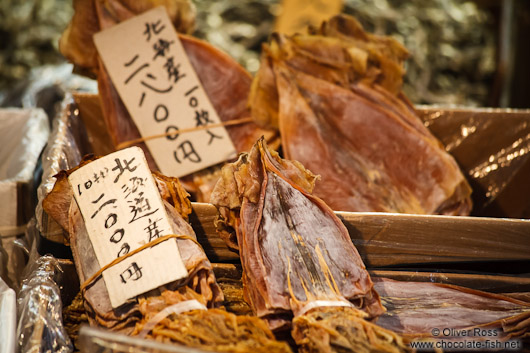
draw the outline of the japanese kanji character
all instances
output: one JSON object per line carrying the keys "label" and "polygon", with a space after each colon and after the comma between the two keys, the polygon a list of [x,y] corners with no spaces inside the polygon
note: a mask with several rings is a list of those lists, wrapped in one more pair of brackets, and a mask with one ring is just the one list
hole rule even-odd
{"label": "japanese kanji character", "polygon": [[122,283],[127,283],[127,281],[132,279],[134,282],[142,277],[141,267],[138,266],[136,262],[134,262],[121,274],[120,275]]}
{"label": "japanese kanji character", "polygon": [[135,157],[134,157],[130,159],[132,160],[126,161],[125,159],[123,160],[124,166],[122,166],[122,162],[119,158],[115,158],[116,166],[111,170],[113,171],[117,170],[119,171],[118,175],[114,178],[114,183],[117,183],[120,177],[124,172],[126,170],[130,171],[128,172],[134,172],[132,171],[136,170],[137,166],[132,166],[131,168],[131,164],[135,159]]}
{"label": "japanese kanji character", "polygon": [[[174,151],[174,156],[175,160],[179,163],[182,163],[181,159],[187,159],[194,163],[198,163],[202,160],[201,158],[195,150],[193,144],[188,140],[187,140],[183,142],[178,146],[176,151]],[[180,159],[177,152],[181,151],[182,156]]]}
{"label": "japanese kanji character", "polygon": [[133,214],[132,220],[128,222],[131,223],[141,218],[149,216],[159,210],[155,209],[154,211],[150,212],[144,214],[144,212],[152,210],[148,199],[143,196],[145,194],[141,191],[135,199],[134,197],[134,201],[127,201],[133,205],[129,205],[131,213]]}
{"label": "japanese kanji character", "polygon": [[136,193],[139,187],[144,186],[144,182],[145,180],[146,179],[135,176],[134,176],[129,179],[130,183],[129,186],[125,185],[122,186],[123,193],[126,193],[125,198],[129,197],[131,193]]}
{"label": "japanese kanji character", "polygon": [[[92,214],[91,219],[92,219],[107,205],[113,204],[116,203],[117,199],[111,199],[106,201]],[[91,202],[94,204],[100,203],[99,202],[104,197],[104,193],[103,193],[94,201]],[[116,204],[111,207],[116,208]]]}
{"label": "japanese kanji character", "polygon": [[213,141],[215,138],[220,139],[222,139],[222,136],[215,135],[214,133],[209,130],[206,130],[206,132],[210,135],[210,139],[208,143],[209,146]]}
{"label": "japanese kanji character", "polygon": [[175,66],[173,57],[171,57],[167,59],[165,65],[164,63],[164,68],[166,68],[168,75],[168,80],[169,80],[173,79],[173,83],[175,83],[180,79],[186,76],[186,74],[180,74],[180,63]]}
{"label": "japanese kanji character", "polygon": [[154,51],[155,49],[155,54],[153,58],[154,61],[158,56],[163,56],[164,58],[166,53],[169,49],[169,46],[175,42],[173,41],[168,41],[163,39],[159,39],[153,46]]}
{"label": "japanese kanji character", "polygon": [[151,32],[152,32],[156,35],[158,35],[165,27],[165,25],[160,26],[161,24],[161,20],[156,21],[158,22],[145,23],[145,31],[142,33],[147,36],[147,41],[150,41],[151,37]]}
{"label": "japanese kanji character", "polygon": [[211,123],[215,122],[209,119],[209,114],[207,110],[196,110],[195,112],[195,116],[196,126],[203,126],[209,124],[207,123]]}
{"label": "japanese kanji character", "polygon": [[147,232],[149,237],[149,242],[150,242],[160,237],[162,232],[158,227],[157,222],[161,221],[162,219],[160,218],[153,221],[149,217],[149,224],[148,226],[144,228]]}

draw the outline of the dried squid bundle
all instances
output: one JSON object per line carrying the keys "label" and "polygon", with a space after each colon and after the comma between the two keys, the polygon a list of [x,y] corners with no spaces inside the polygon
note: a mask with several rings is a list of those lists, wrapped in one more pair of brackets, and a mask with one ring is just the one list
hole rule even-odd
{"label": "dried squid bundle", "polygon": [[[98,55],[92,39],[94,33],[106,29],[154,7],[161,5],[165,6],[193,67],[222,122],[251,117],[247,104],[247,100],[252,78],[249,73],[230,57],[208,43],[185,34],[193,30],[195,15],[193,6],[189,0],[146,0],[138,1],[116,0],[105,1],[87,0],[75,0],[74,5],[75,13],[67,29],[63,34],[60,41],[60,49],[62,54],[73,63],[97,77],[104,119],[114,145],[140,138],[140,134],[119,95]],[[248,151],[256,140],[263,135],[270,141],[276,140],[277,132],[260,128],[254,123],[252,121],[226,127],[237,152]],[[217,168],[211,168],[181,179],[187,189],[197,194],[199,201],[207,201],[218,175]],[[159,169],[144,142],[137,145],[143,149],[151,169]]]}
{"label": "dried squid bundle", "polygon": [[399,333],[408,338],[415,338],[432,337],[432,328],[447,328],[452,330],[442,334],[442,336],[453,336],[453,332],[469,331],[469,335],[478,340],[482,335],[487,339],[492,339],[492,335],[497,339],[507,339],[525,337],[530,336],[530,303],[502,295],[489,293],[457,286],[426,282],[404,282],[380,278],[374,280],[374,286],[381,296],[387,311],[376,320],[379,325]]}
{"label": "dried squid bundle", "polygon": [[[188,273],[186,278],[166,284],[132,299],[117,308],[112,308],[108,292],[102,277],[97,277],[83,292],[84,306],[91,324],[128,334],[174,342],[204,349],[220,351],[247,351],[251,349],[266,352],[255,347],[260,346],[280,352],[290,352],[289,346],[285,343],[276,341],[272,333],[260,319],[253,317],[238,317],[223,310],[215,309],[222,304],[223,294],[215,278],[212,267],[201,246],[197,243],[195,233],[187,221],[191,208],[187,193],[176,178],[171,178],[155,172],[153,174],[174,234],[180,235],[176,239],[181,257]],[[89,238],[82,215],[75,201],[67,177],[74,171],[95,159],[90,157],[83,160],[79,167],[59,173],[53,190],[43,202],[44,209],[62,226],[68,230],[69,240],[80,282],[84,283],[101,269]]]}
{"label": "dried squid bundle", "polygon": [[312,34],[288,36],[274,33],[269,44],[264,46],[260,69],[253,83],[249,101],[254,119],[262,125],[277,128],[281,136],[282,150],[286,158],[297,160],[322,177],[322,181],[316,185],[314,193],[335,210],[464,215],[469,213],[471,206],[470,196],[471,190],[453,157],[446,153],[439,141],[425,127],[402,92],[403,63],[409,54],[398,42],[390,38],[367,34],[353,17],[340,15],[323,24],[320,29],[313,29]]}
{"label": "dried squid bundle", "polygon": [[281,330],[289,327],[293,317],[293,336],[301,351],[318,351],[322,352],[341,351],[399,351],[405,349],[402,339],[397,335],[366,320],[382,314],[384,310],[368,273],[343,224],[323,201],[311,194],[316,177],[299,163],[282,159],[273,151],[267,149],[264,139],[260,139],[248,154],[242,154],[237,162],[223,166],[222,175],[212,194],[212,200],[219,209],[221,234],[230,246],[239,250],[243,271],[244,296],[257,316],[266,319],[272,329]]}
{"label": "dried squid bundle", "polygon": [[[146,335],[142,333],[147,325],[142,323],[138,324],[135,331],[142,337],[152,338],[167,343],[175,343],[217,352],[261,352],[265,353],[272,352],[283,352],[288,353],[292,351],[287,343],[276,340],[274,336],[264,321],[253,316],[239,316],[220,309],[211,309],[207,311],[199,310],[184,312],[171,318],[166,318],[160,321],[151,329],[151,333]],[[155,318],[147,313],[146,320]],[[141,302],[141,309],[149,306]]]}

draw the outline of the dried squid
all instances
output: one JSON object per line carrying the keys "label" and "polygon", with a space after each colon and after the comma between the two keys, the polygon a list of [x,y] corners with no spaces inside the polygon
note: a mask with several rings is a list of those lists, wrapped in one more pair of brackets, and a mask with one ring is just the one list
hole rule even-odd
{"label": "dried squid", "polygon": [[[91,324],[128,334],[210,350],[231,352],[246,351],[267,352],[271,351],[290,352],[290,348],[286,343],[277,341],[265,322],[255,317],[237,316],[219,308],[223,300],[223,294],[215,278],[212,267],[201,246],[197,243],[195,233],[187,221],[191,208],[187,193],[176,178],[170,178],[155,172],[154,177],[174,234],[178,234],[185,237],[176,238],[182,259],[188,273],[188,277],[162,286],[131,299],[117,308],[112,308],[108,292],[103,278],[99,277],[83,291],[84,305]],[[67,178],[75,169],[60,172],[54,188],[43,202],[44,209],[66,230],[81,284],[93,276],[100,268],[86,229],[84,220],[75,201]],[[88,164],[94,159],[90,158],[83,161],[80,166]],[[197,302],[202,309],[197,308]]]}
{"label": "dried squid", "polygon": [[263,48],[260,68],[252,85],[249,101],[253,117],[261,125],[279,129],[284,157],[301,162],[306,167],[322,177],[321,182],[315,186],[314,194],[323,199],[333,210],[465,215],[471,210],[470,188],[453,157],[446,152],[441,144],[421,122],[410,103],[401,91],[404,61],[409,53],[395,39],[367,34],[354,18],[340,14],[307,35],[299,34],[289,36],[275,33]]}
{"label": "dried squid", "polygon": [[528,336],[530,328],[530,303],[502,295],[489,293],[452,285],[426,282],[404,282],[381,278],[376,278],[374,282],[374,288],[378,291],[387,310],[376,322],[380,325],[399,333],[408,338],[418,338],[433,337],[432,330],[436,328],[441,330],[445,328],[447,332],[441,332],[440,337],[458,338],[457,334],[466,331],[466,335],[478,340],[482,335],[487,339],[508,339]]}
{"label": "dried squid", "polygon": [[299,163],[281,159],[277,153],[268,149],[261,138],[248,154],[242,154],[237,162],[223,166],[221,178],[212,193],[212,200],[221,213],[217,224],[228,245],[239,250],[243,271],[244,296],[257,316],[266,319],[272,329],[279,331],[290,327],[292,319],[292,334],[301,352],[364,351],[401,351],[406,349],[401,337],[368,321],[382,314],[384,310],[368,273],[343,224],[323,201],[311,194],[316,177]]}

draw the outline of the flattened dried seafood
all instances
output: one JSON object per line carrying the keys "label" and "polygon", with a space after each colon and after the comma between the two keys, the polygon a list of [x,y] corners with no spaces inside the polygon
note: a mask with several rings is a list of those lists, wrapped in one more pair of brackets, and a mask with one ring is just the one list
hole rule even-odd
{"label": "flattened dried seafood", "polygon": [[274,127],[280,130],[282,149],[286,158],[297,160],[322,177],[322,181],[316,185],[314,193],[335,210],[352,211],[369,211],[459,215],[468,214],[471,207],[470,194],[471,190],[455,161],[421,122],[401,90],[402,79],[404,72],[402,65],[408,54],[406,50],[393,39],[366,34],[355,19],[345,16],[337,16],[309,35],[286,36],[279,34],[273,35],[271,43],[264,47],[260,69],[253,84],[249,99],[254,119],[262,125]]}
{"label": "flattened dried seafood", "polygon": [[[195,234],[192,228],[186,221],[191,208],[187,193],[176,178],[167,177],[157,173],[153,174],[174,234],[181,235],[176,239],[181,257],[188,273],[188,277],[165,285],[130,300],[120,307],[113,309],[105,283],[100,276],[83,293],[84,304],[91,324],[126,333],[218,351],[247,351],[251,349],[261,353],[272,350],[280,352],[291,352],[287,343],[276,341],[271,331],[258,318],[244,317],[239,318],[234,315],[215,308],[220,306],[223,300],[223,294],[215,279],[212,267],[201,246],[197,243]],[[47,213],[56,208],[53,215],[59,217],[56,221],[60,224],[67,227],[75,263],[81,284],[85,282],[101,269],[88,235],[83,218],[77,204],[73,199],[67,178],[75,169],[58,173],[56,185],[42,204]],[[80,166],[90,163],[91,159],[85,159]],[[205,310],[197,309],[198,305]]]}
{"label": "flattened dried seafood", "polygon": [[[242,154],[238,161],[223,167],[222,177],[214,189],[212,200],[220,210],[221,218],[220,227],[225,227],[222,233],[228,244],[239,249],[243,270],[244,295],[257,316],[267,319],[270,327],[279,330],[288,326],[294,314],[294,327],[293,336],[302,351],[335,351],[338,346],[347,351],[380,349],[384,351],[399,350],[405,348],[400,337],[365,320],[382,314],[384,310],[368,273],[343,224],[324,202],[311,194],[316,177],[299,163],[281,159],[276,153],[267,149],[264,139],[260,139],[248,154]],[[346,326],[346,332],[341,332],[340,326]]]}
{"label": "flattened dried seafood", "polygon": [[[115,146],[139,138],[140,134],[117,92],[103,64],[97,54],[92,38],[92,34],[113,26],[155,6],[164,5],[177,30],[182,33],[190,33],[194,22],[194,11],[190,2],[183,0],[168,0],[163,2],[148,0],[127,2],[116,0],[102,2],[98,1],[75,1],[75,14],[68,28],[62,36],[60,46],[61,52],[72,62],[97,76],[99,89],[105,121]],[[226,54],[205,42],[184,34],[178,35],[194,68],[222,122],[249,117],[251,113],[247,107],[247,99],[251,83],[251,76],[236,62]],[[237,152],[248,151],[257,138],[264,135],[271,140],[277,135],[273,130],[260,129],[253,121],[226,127]],[[190,176],[182,180],[186,187],[193,192],[200,191],[203,197],[200,201],[207,201],[211,191],[209,177],[203,171],[202,175]],[[144,150],[151,169],[156,170],[156,165],[145,144],[138,145]]]}
{"label": "flattened dried seafood", "polygon": [[[216,352],[256,352],[260,353],[277,352],[288,353],[292,351],[285,342],[277,341],[264,321],[252,316],[239,316],[220,309],[211,309],[207,311],[199,310],[184,312],[170,319],[168,318],[161,321],[152,329],[152,333],[146,336],[164,342],[173,342]],[[136,329],[140,333],[144,326],[140,324]],[[149,322],[148,314],[145,321]]]}
{"label": "flattened dried seafood", "polygon": [[[153,174],[170,220],[173,233],[186,235],[191,238],[180,238],[176,240],[183,256],[183,261],[189,274],[185,282],[176,282],[158,290],[158,296],[163,290],[176,291],[182,294],[182,299],[198,299],[204,305],[210,307],[218,306],[223,299],[222,292],[216,282],[211,265],[201,247],[192,240],[195,236],[193,230],[186,220],[191,208],[186,192],[182,188],[177,179],[166,177],[159,174]],[[43,200],[43,208],[62,226],[68,231],[69,239],[81,284],[98,271],[100,267],[88,236],[84,221],[72,194],[67,178],[78,167],[71,170],[59,172],[53,191]],[[138,303],[135,301],[113,310],[104,282],[100,277],[92,286],[87,288],[84,295],[85,305],[91,323],[130,333],[136,323],[141,319]],[[93,159],[86,159],[79,166],[87,165]]]}
{"label": "flattened dried seafood", "polygon": [[[432,328],[449,328],[459,332],[471,330],[470,336],[481,337],[473,333],[475,328],[495,330],[495,336],[499,339],[505,339],[528,336],[530,331],[530,303],[515,299],[502,295],[488,293],[457,286],[426,282],[403,282],[379,278],[374,280],[374,286],[381,296],[388,311],[377,319],[377,324],[411,338],[432,337]],[[453,334],[444,334],[445,337]]]}

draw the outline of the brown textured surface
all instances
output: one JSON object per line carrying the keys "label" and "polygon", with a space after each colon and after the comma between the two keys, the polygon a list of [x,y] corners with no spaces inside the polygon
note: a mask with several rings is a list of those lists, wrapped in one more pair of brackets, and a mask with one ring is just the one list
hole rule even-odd
{"label": "brown textured surface", "polygon": [[[62,172],[59,180],[43,205],[48,215],[53,210],[54,219],[68,230],[69,237],[80,282],[83,283],[102,267],[98,262],[91,244],[81,215],[75,202],[64,202],[68,197],[73,198],[66,177],[72,170]],[[189,275],[185,280],[168,284],[145,295],[155,297],[165,290],[175,290],[183,286],[194,292],[182,298],[194,297],[198,296],[204,305],[211,307],[218,306],[223,299],[222,293],[216,282],[211,265],[199,244],[189,239],[177,239],[182,258]],[[127,333],[130,333],[141,317],[137,301],[133,300],[116,309],[112,308],[103,279],[99,278],[96,282],[87,289],[84,294],[85,306],[91,323]],[[183,189],[177,179],[154,174],[159,191],[163,199],[172,228],[173,234],[182,234],[195,238],[195,234],[192,228],[186,221],[191,208],[187,193]],[[81,165],[91,162],[84,160]]]}
{"label": "brown textured surface", "polygon": [[340,221],[322,201],[310,194],[316,177],[302,167],[299,163],[281,159],[278,155],[269,151],[261,138],[248,155],[242,155],[238,161],[223,168],[223,177],[214,190],[213,199],[219,208],[226,225],[233,227],[236,238],[228,233],[230,229],[226,229],[225,240],[234,245],[238,244],[243,270],[244,293],[256,316],[267,318],[271,327],[279,329],[287,325],[291,315],[299,313],[309,303],[315,300],[345,301],[349,300],[371,317],[377,316],[383,312],[378,296],[372,289],[372,283],[359,255],[350,242],[346,229]]}
{"label": "brown textured surface", "polygon": [[293,320],[293,337],[298,345],[298,352],[303,353],[332,352],[353,352],[357,353],[376,352],[390,352],[394,353],[411,351],[402,338],[392,331],[383,329],[377,325],[363,319],[361,312],[353,308],[321,307],[313,310],[304,315],[298,317]]}
{"label": "brown textured surface", "polygon": [[[191,347],[196,347],[207,351],[240,353],[249,352],[265,353],[270,352],[291,353],[288,343],[276,340],[264,321],[252,316],[237,316],[224,310],[216,309],[211,309],[207,311],[201,310],[188,311],[172,318],[166,318],[156,325],[147,337],[166,343],[175,343]],[[141,324],[136,328],[141,330]]]}
{"label": "brown textured surface", "polygon": [[[527,238],[530,233],[530,220],[503,219],[454,216],[437,216],[375,213],[335,212],[348,229],[350,238],[358,250],[365,264],[369,267],[392,266],[403,266],[413,264],[421,264],[425,266],[437,266],[441,263],[452,264],[454,268],[465,268],[466,263],[475,262],[485,263],[495,261],[498,272],[501,268],[499,262],[526,261],[517,267],[510,265],[501,267],[505,273],[529,272],[528,263],[530,259],[530,243]],[[203,246],[209,258],[214,262],[235,262],[240,260],[238,254],[231,251],[216,232],[214,222],[217,216],[217,210],[213,205],[204,203],[192,203],[194,212],[190,215],[190,221],[196,232],[199,241]],[[492,264],[491,271],[496,271]]]}
{"label": "brown textured surface", "polygon": [[276,128],[280,131],[283,155],[287,158],[299,161],[307,168],[323,178],[316,186],[313,192],[335,210],[461,215],[469,214],[471,208],[470,187],[455,161],[422,123],[401,91],[404,59],[408,56],[406,49],[392,38],[376,36],[365,32],[354,18],[341,15],[331,19],[309,35],[272,35],[270,43],[264,46],[260,69],[253,83],[249,101],[254,119],[264,125]]}
{"label": "brown textured surface", "polygon": [[[417,272],[413,271],[389,271],[371,270],[370,273],[375,283],[379,283],[381,277],[388,279],[392,279],[403,282],[423,282],[451,284],[491,292],[516,291],[521,293],[509,293],[505,296],[529,302],[528,295],[530,288],[530,281],[525,278],[509,276],[468,274]],[[237,315],[246,315],[251,313],[251,309],[243,298],[242,270],[240,265],[212,263],[218,283],[224,292],[223,305],[228,311]],[[63,315],[65,326],[71,339],[76,342],[80,325],[88,322],[80,295],[79,293],[75,300],[63,310]],[[72,263],[64,262],[62,265],[63,269],[73,267]],[[387,295],[382,295],[382,301],[387,303]],[[69,282],[74,280],[66,277]],[[66,289],[73,291],[74,287]],[[72,270],[66,269],[69,274]],[[76,293],[67,293],[72,296]]]}
{"label": "brown textured surface", "polygon": [[387,312],[378,318],[377,323],[382,326],[409,337],[432,337],[432,328],[450,328],[456,330],[467,330],[476,327],[494,330],[498,339],[503,339],[528,336],[530,328],[530,303],[498,294],[493,294],[456,286],[425,282],[403,282],[380,278],[374,279],[375,287],[383,299]]}
{"label": "brown textured surface", "polygon": [[[114,86],[103,63],[97,54],[91,36],[96,32],[113,26],[155,6],[164,5],[176,29],[180,32],[179,37],[188,57],[221,121],[227,121],[249,117],[250,112],[246,104],[251,82],[251,75],[229,56],[206,42],[184,34],[191,30],[194,20],[194,14],[188,1],[183,0],[153,1],[145,1],[133,4],[126,1],[113,0],[107,2],[79,1],[75,3],[76,11],[69,26],[62,36],[60,48],[63,54],[76,65],[90,69],[97,75],[101,106],[103,117],[113,145],[117,146],[121,143],[140,138],[140,134]],[[227,127],[228,132],[238,152],[247,151],[259,137],[264,136],[272,142],[277,136],[275,131],[260,128],[252,122]],[[201,172],[182,178],[185,188],[196,193],[197,200],[208,201],[214,183],[217,179],[215,172],[218,167],[212,167]],[[143,149],[151,169],[159,169],[144,142],[137,145]]]}

